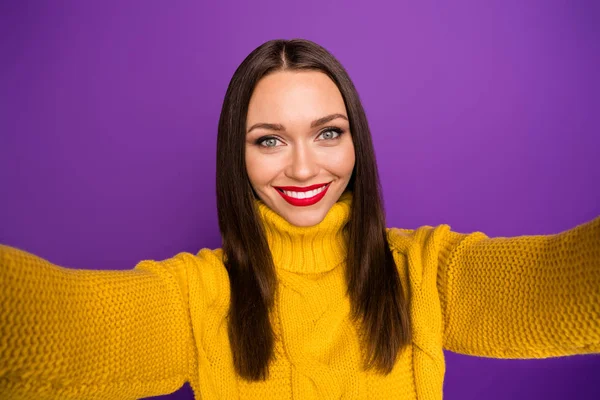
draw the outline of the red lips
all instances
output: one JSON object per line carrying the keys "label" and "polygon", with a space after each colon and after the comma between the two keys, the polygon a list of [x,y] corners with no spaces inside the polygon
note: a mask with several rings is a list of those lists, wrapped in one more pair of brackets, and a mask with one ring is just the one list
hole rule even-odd
{"label": "red lips", "polygon": [[[315,204],[321,200],[325,195],[330,185],[327,183],[325,184],[319,184],[306,187],[296,187],[290,186],[280,187],[276,187],[278,193],[290,204],[297,206],[309,206]],[[301,199],[292,197],[285,194],[283,190],[289,191],[300,192],[305,192],[323,187],[325,186],[324,190],[312,197],[308,198]]]}
{"label": "red lips", "polygon": [[320,183],[322,184],[317,184],[305,187],[286,186],[280,187],[276,187],[274,188],[289,191],[300,192],[304,192],[320,188],[321,187],[328,184],[329,183]]}

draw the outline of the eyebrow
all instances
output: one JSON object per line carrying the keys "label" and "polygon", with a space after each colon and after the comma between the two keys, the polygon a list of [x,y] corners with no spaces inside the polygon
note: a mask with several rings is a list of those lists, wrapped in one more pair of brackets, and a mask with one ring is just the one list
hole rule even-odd
{"label": "eyebrow", "polygon": [[[348,118],[344,114],[335,113],[337,114],[332,114],[318,119],[311,122],[311,129],[325,124],[335,119],[340,118],[344,119],[344,120],[348,121]],[[282,131],[285,129],[282,124],[261,123],[257,123],[252,126],[247,132],[248,133],[255,129],[260,128],[277,131]]]}

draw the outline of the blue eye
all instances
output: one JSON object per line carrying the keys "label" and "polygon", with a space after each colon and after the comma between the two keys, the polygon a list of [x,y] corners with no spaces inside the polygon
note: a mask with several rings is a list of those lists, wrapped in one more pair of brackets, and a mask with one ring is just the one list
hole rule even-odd
{"label": "blue eye", "polygon": [[329,127],[322,131],[320,135],[319,136],[323,138],[325,140],[335,140],[340,138],[343,132],[343,130],[339,128],[335,127]]}
{"label": "blue eye", "polygon": [[280,140],[276,138],[271,136],[266,136],[268,137],[262,137],[256,140],[256,144],[257,144],[263,147],[276,147],[276,143]]}

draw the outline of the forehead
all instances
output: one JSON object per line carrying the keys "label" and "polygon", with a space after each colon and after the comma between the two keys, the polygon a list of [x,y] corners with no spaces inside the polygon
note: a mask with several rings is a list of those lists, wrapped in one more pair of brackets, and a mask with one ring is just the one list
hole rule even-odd
{"label": "forehead", "polygon": [[317,71],[280,71],[263,77],[257,85],[251,97],[248,109],[247,126],[260,122],[273,123],[306,123],[329,114],[338,113],[347,115],[343,97],[334,82],[324,73]]}

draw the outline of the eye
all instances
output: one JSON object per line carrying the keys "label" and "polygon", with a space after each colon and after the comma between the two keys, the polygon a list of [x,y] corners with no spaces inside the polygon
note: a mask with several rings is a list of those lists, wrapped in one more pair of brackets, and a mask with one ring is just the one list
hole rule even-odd
{"label": "eye", "polygon": [[277,147],[277,142],[281,142],[278,138],[270,136],[266,136],[268,137],[262,137],[256,140],[256,144],[257,144],[263,147],[267,147],[269,148],[273,147]]}
{"label": "eye", "polygon": [[339,139],[343,132],[343,130],[339,128],[335,127],[329,127],[322,131],[319,137],[321,137],[325,140],[334,140]]}

